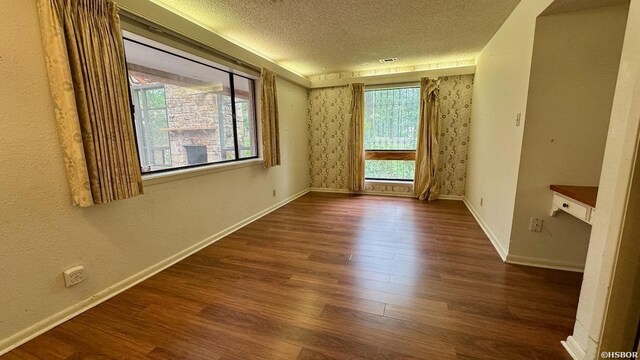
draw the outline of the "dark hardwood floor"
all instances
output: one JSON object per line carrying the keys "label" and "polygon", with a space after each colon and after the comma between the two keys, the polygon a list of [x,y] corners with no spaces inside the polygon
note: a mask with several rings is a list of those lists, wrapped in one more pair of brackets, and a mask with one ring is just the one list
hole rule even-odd
{"label": "dark hardwood floor", "polygon": [[511,265],[502,262],[489,241],[462,202],[442,201],[427,203],[401,198],[310,193],[234,233],[151,278],[4,355],[1,360],[20,359],[383,359],[570,359],[560,344],[572,331],[582,274]]}

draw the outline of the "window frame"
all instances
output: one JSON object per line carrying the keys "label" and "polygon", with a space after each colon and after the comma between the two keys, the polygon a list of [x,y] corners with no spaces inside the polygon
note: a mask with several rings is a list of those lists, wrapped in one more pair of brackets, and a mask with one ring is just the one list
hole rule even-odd
{"label": "window frame", "polygon": [[[396,161],[416,161],[417,142],[414,149],[391,150],[373,149],[366,149],[363,142],[363,149],[365,160],[373,160]],[[398,84],[392,84],[369,86],[365,87],[365,91],[386,90],[417,88],[419,89],[420,85],[419,83],[410,82],[412,83]],[[412,183],[416,180],[413,178],[409,179],[387,178],[373,178],[365,176],[365,181],[396,183]],[[420,103],[418,102],[417,106],[419,110]],[[416,125],[418,125],[419,119]]]}
{"label": "window frame", "polygon": [[[140,141],[137,137],[138,131],[137,124],[138,122],[134,114],[141,114],[140,121],[141,122],[145,119],[149,119],[149,111],[164,110],[166,116],[167,109],[166,106],[166,97],[164,93],[164,85],[161,86],[157,85],[148,85],[137,88],[132,92],[130,91],[130,97],[132,104],[134,103],[138,104],[142,94],[144,98],[144,103],[148,103],[147,95],[146,92],[150,90],[163,89],[163,94],[165,105],[163,108],[151,108],[147,107],[141,108],[133,106],[132,108],[134,119],[133,118],[136,138],[136,146]],[[149,163],[151,162],[149,156],[151,153],[155,161],[155,153],[149,151],[148,144],[147,146],[147,153],[144,155]],[[137,145],[138,159],[142,170],[142,163],[140,149]],[[147,134],[143,134],[142,140],[146,145],[148,140]],[[155,166],[161,166],[166,164],[160,164],[154,163]],[[171,156],[171,150],[169,144],[169,156]],[[164,152],[163,154],[163,163],[164,161]],[[144,112],[145,116],[142,115]]]}
{"label": "window frame", "polygon": [[[138,131],[135,118],[136,110],[136,104],[133,103],[133,96],[131,90],[131,85],[127,70],[127,87],[134,134],[136,138],[135,144],[138,164],[141,170],[143,178],[148,177],[154,177],[170,175],[172,173],[183,174],[186,172],[208,167],[219,168],[223,165],[231,165],[242,162],[255,162],[261,159],[260,132],[258,119],[257,94],[257,79],[232,70],[233,68],[226,69],[212,65],[178,53],[157,46],[151,43],[157,43],[172,49],[183,52],[194,57],[200,58],[200,56],[170,46],[149,38],[143,35],[123,31],[122,36],[123,41],[127,41],[156,50],[160,52],[202,65],[229,74],[229,90],[231,101],[234,151],[235,159],[225,160],[160,169],[152,171],[143,171],[138,144]],[[250,82],[253,94],[251,102],[253,106],[253,114],[255,154],[254,156],[239,158],[240,153],[237,134],[237,121],[234,76],[242,77]],[[135,39],[134,37],[144,39],[146,42]],[[207,59],[203,59],[212,63],[216,63],[214,61]],[[125,52],[125,67],[127,63],[126,52]]]}

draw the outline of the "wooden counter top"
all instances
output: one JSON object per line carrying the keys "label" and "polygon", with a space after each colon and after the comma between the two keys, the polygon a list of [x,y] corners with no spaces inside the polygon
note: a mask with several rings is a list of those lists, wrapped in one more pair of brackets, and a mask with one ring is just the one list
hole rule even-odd
{"label": "wooden counter top", "polygon": [[586,186],[557,185],[556,185],[550,185],[551,190],[563,195],[592,207],[595,208],[597,197],[598,187]]}

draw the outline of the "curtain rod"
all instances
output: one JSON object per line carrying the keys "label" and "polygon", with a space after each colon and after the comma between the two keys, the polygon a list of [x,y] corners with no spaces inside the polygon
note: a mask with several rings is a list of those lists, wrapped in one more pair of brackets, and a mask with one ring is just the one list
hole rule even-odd
{"label": "curtain rod", "polygon": [[197,48],[206,52],[212,53],[224,60],[261,74],[261,68],[255,65],[251,64],[220,51],[191,37],[170,29],[153,21],[124,8],[119,6],[118,11],[119,15],[130,21],[142,26],[152,32],[165,34],[179,41],[185,42],[189,45]]}

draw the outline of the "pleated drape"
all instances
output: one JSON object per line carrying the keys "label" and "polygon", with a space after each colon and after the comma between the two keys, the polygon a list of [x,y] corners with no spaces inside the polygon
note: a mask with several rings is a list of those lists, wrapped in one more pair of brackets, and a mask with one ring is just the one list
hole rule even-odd
{"label": "pleated drape", "polygon": [[364,84],[358,83],[350,84],[351,98],[351,112],[349,142],[349,189],[352,191],[363,191],[365,183],[364,166],[365,166],[364,149]]}
{"label": "pleated drape", "polygon": [[55,113],[61,145],[63,149],[67,175],[74,204],[85,207],[137,196],[143,192],[141,174],[138,160],[128,92],[127,75],[121,31],[116,5],[108,0],[38,0],[37,5],[50,87],[55,106]]}
{"label": "pleated drape", "polygon": [[261,116],[262,138],[264,167],[267,168],[273,167],[281,164],[280,149],[279,124],[279,117],[277,97],[276,76],[273,72],[265,68],[261,69]]}
{"label": "pleated drape", "polygon": [[438,142],[440,123],[440,105],[439,90],[440,80],[435,79],[421,78],[420,104],[418,134],[418,141],[416,151],[414,186],[414,195],[421,200],[433,200],[437,199],[439,192],[439,182],[437,178],[437,167],[439,155],[439,146]]}

